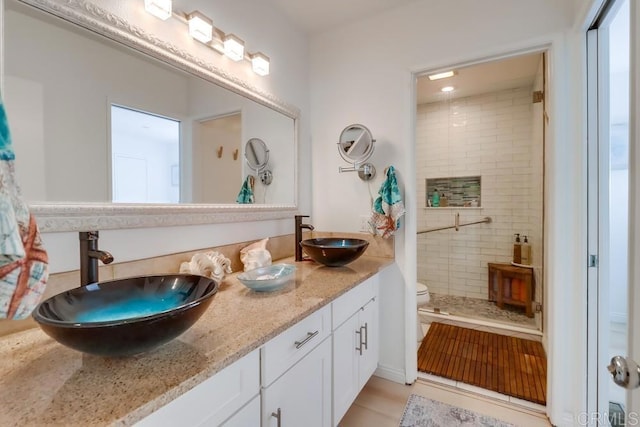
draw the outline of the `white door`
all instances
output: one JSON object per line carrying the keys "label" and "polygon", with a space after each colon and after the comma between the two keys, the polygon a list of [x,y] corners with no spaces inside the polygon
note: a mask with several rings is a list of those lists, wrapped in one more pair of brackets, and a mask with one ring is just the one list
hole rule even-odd
{"label": "white door", "polygon": [[638,71],[638,48],[638,3],[630,0],[616,0],[597,20],[587,36],[588,43],[589,157],[589,252],[587,261],[589,266],[589,343],[588,356],[589,378],[588,413],[580,415],[580,425],[638,425],[640,421],[640,390],[629,391],[637,382],[631,374],[629,387],[624,388],[613,383],[610,365],[611,357],[618,355],[630,357],[617,361],[618,382],[625,383],[619,374],[626,376],[626,368],[634,373],[639,372],[632,360],[640,361],[640,340],[635,337],[640,330],[640,294],[634,286],[640,283],[640,197],[639,156],[637,151],[638,131],[638,90],[633,90]]}

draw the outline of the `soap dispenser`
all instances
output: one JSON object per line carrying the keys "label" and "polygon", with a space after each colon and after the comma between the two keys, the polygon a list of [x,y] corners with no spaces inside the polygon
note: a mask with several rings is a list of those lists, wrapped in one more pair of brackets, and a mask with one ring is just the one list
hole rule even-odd
{"label": "soap dispenser", "polygon": [[532,261],[531,256],[532,255],[531,250],[531,246],[528,241],[527,235],[523,236],[523,241],[521,249],[521,263],[524,265],[531,265]]}
{"label": "soap dispenser", "polygon": [[432,200],[432,206],[435,207],[439,207],[440,205],[440,196],[437,189],[438,188],[434,189]]}
{"label": "soap dispenser", "polygon": [[448,207],[448,199],[443,191],[440,196],[440,200],[439,201],[440,207]]}
{"label": "soap dispenser", "polygon": [[522,262],[522,247],[520,238],[520,234],[515,234],[516,238],[513,247],[513,262],[516,264],[521,264]]}

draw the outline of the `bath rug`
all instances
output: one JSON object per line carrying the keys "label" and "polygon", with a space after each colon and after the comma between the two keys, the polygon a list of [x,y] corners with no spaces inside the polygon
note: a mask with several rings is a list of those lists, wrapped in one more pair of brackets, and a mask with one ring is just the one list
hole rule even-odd
{"label": "bath rug", "polygon": [[545,352],[540,342],[445,324],[435,321],[430,327],[418,351],[418,367],[419,371],[458,381],[543,405],[546,405],[546,368],[547,364]]}
{"label": "bath rug", "polygon": [[483,415],[472,411],[429,399],[415,394],[411,394],[408,399],[399,427],[456,427],[460,426],[469,427],[475,426],[492,427],[515,427],[514,425],[489,416]]}

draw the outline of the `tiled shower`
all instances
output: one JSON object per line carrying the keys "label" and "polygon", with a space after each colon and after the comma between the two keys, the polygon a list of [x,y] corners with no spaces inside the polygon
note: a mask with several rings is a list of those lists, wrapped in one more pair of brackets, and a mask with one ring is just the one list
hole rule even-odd
{"label": "tiled shower", "polygon": [[[427,284],[431,293],[483,299],[487,300],[487,264],[491,262],[508,263],[512,260],[514,233],[526,234],[532,249],[532,264],[535,268],[537,300],[541,302],[543,210],[543,129],[541,104],[533,104],[532,97],[533,88],[541,85],[541,66],[539,76],[533,84],[455,99],[446,99],[436,102],[418,105],[416,130],[417,144],[418,231],[454,225],[455,215],[459,214],[460,223],[475,222],[491,216],[492,223],[432,232],[418,235],[417,273],[418,281]],[[464,207],[428,207],[435,185],[440,185],[439,193],[444,193],[445,199],[461,199],[460,195],[447,194],[447,180],[479,176],[481,194],[475,203],[466,202]]]}

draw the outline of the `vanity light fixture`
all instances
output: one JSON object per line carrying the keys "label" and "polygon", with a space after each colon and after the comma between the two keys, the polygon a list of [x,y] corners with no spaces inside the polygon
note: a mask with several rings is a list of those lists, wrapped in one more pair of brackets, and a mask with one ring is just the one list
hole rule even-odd
{"label": "vanity light fixture", "polygon": [[181,12],[173,12],[172,7],[172,0],[145,0],[144,2],[146,11],[161,19],[165,20],[172,16],[178,20],[188,25],[189,33],[192,37],[219,54],[223,54],[234,61],[240,61],[244,60],[251,61],[253,71],[260,76],[267,76],[270,72],[270,62],[269,57],[260,52],[253,53],[245,52],[245,42],[234,34],[226,34],[218,28],[214,28],[212,20],[199,11],[195,11],[188,14]]}
{"label": "vanity light fixture", "polygon": [[146,11],[160,19],[165,20],[172,16],[172,0],[145,0],[145,9]]}
{"label": "vanity light fixture", "polygon": [[244,41],[232,34],[228,34],[223,37],[224,52],[227,57],[234,61],[239,61],[244,59]]}
{"label": "vanity light fixture", "polygon": [[448,71],[434,74],[432,75],[428,75],[429,80],[432,80],[430,81],[446,78],[451,77],[455,75],[456,73],[452,70]]}
{"label": "vanity light fixture", "polygon": [[191,13],[187,17],[189,28],[189,34],[195,39],[201,42],[206,44],[212,40],[212,36],[213,30],[212,20],[200,12],[199,11],[195,11]]}
{"label": "vanity light fixture", "polygon": [[252,67],[253,71],[257,74],[263,76],[269,75],[270,69],[270,64],[269,57],[260,52],[256,52],[255,54],[251,55]]}
{"label": "vanity light fixture", "polygon": [[452,86],[444,86],[446,87],[442,87],[441,90],[443,92],[452,92],[455,88]]}

